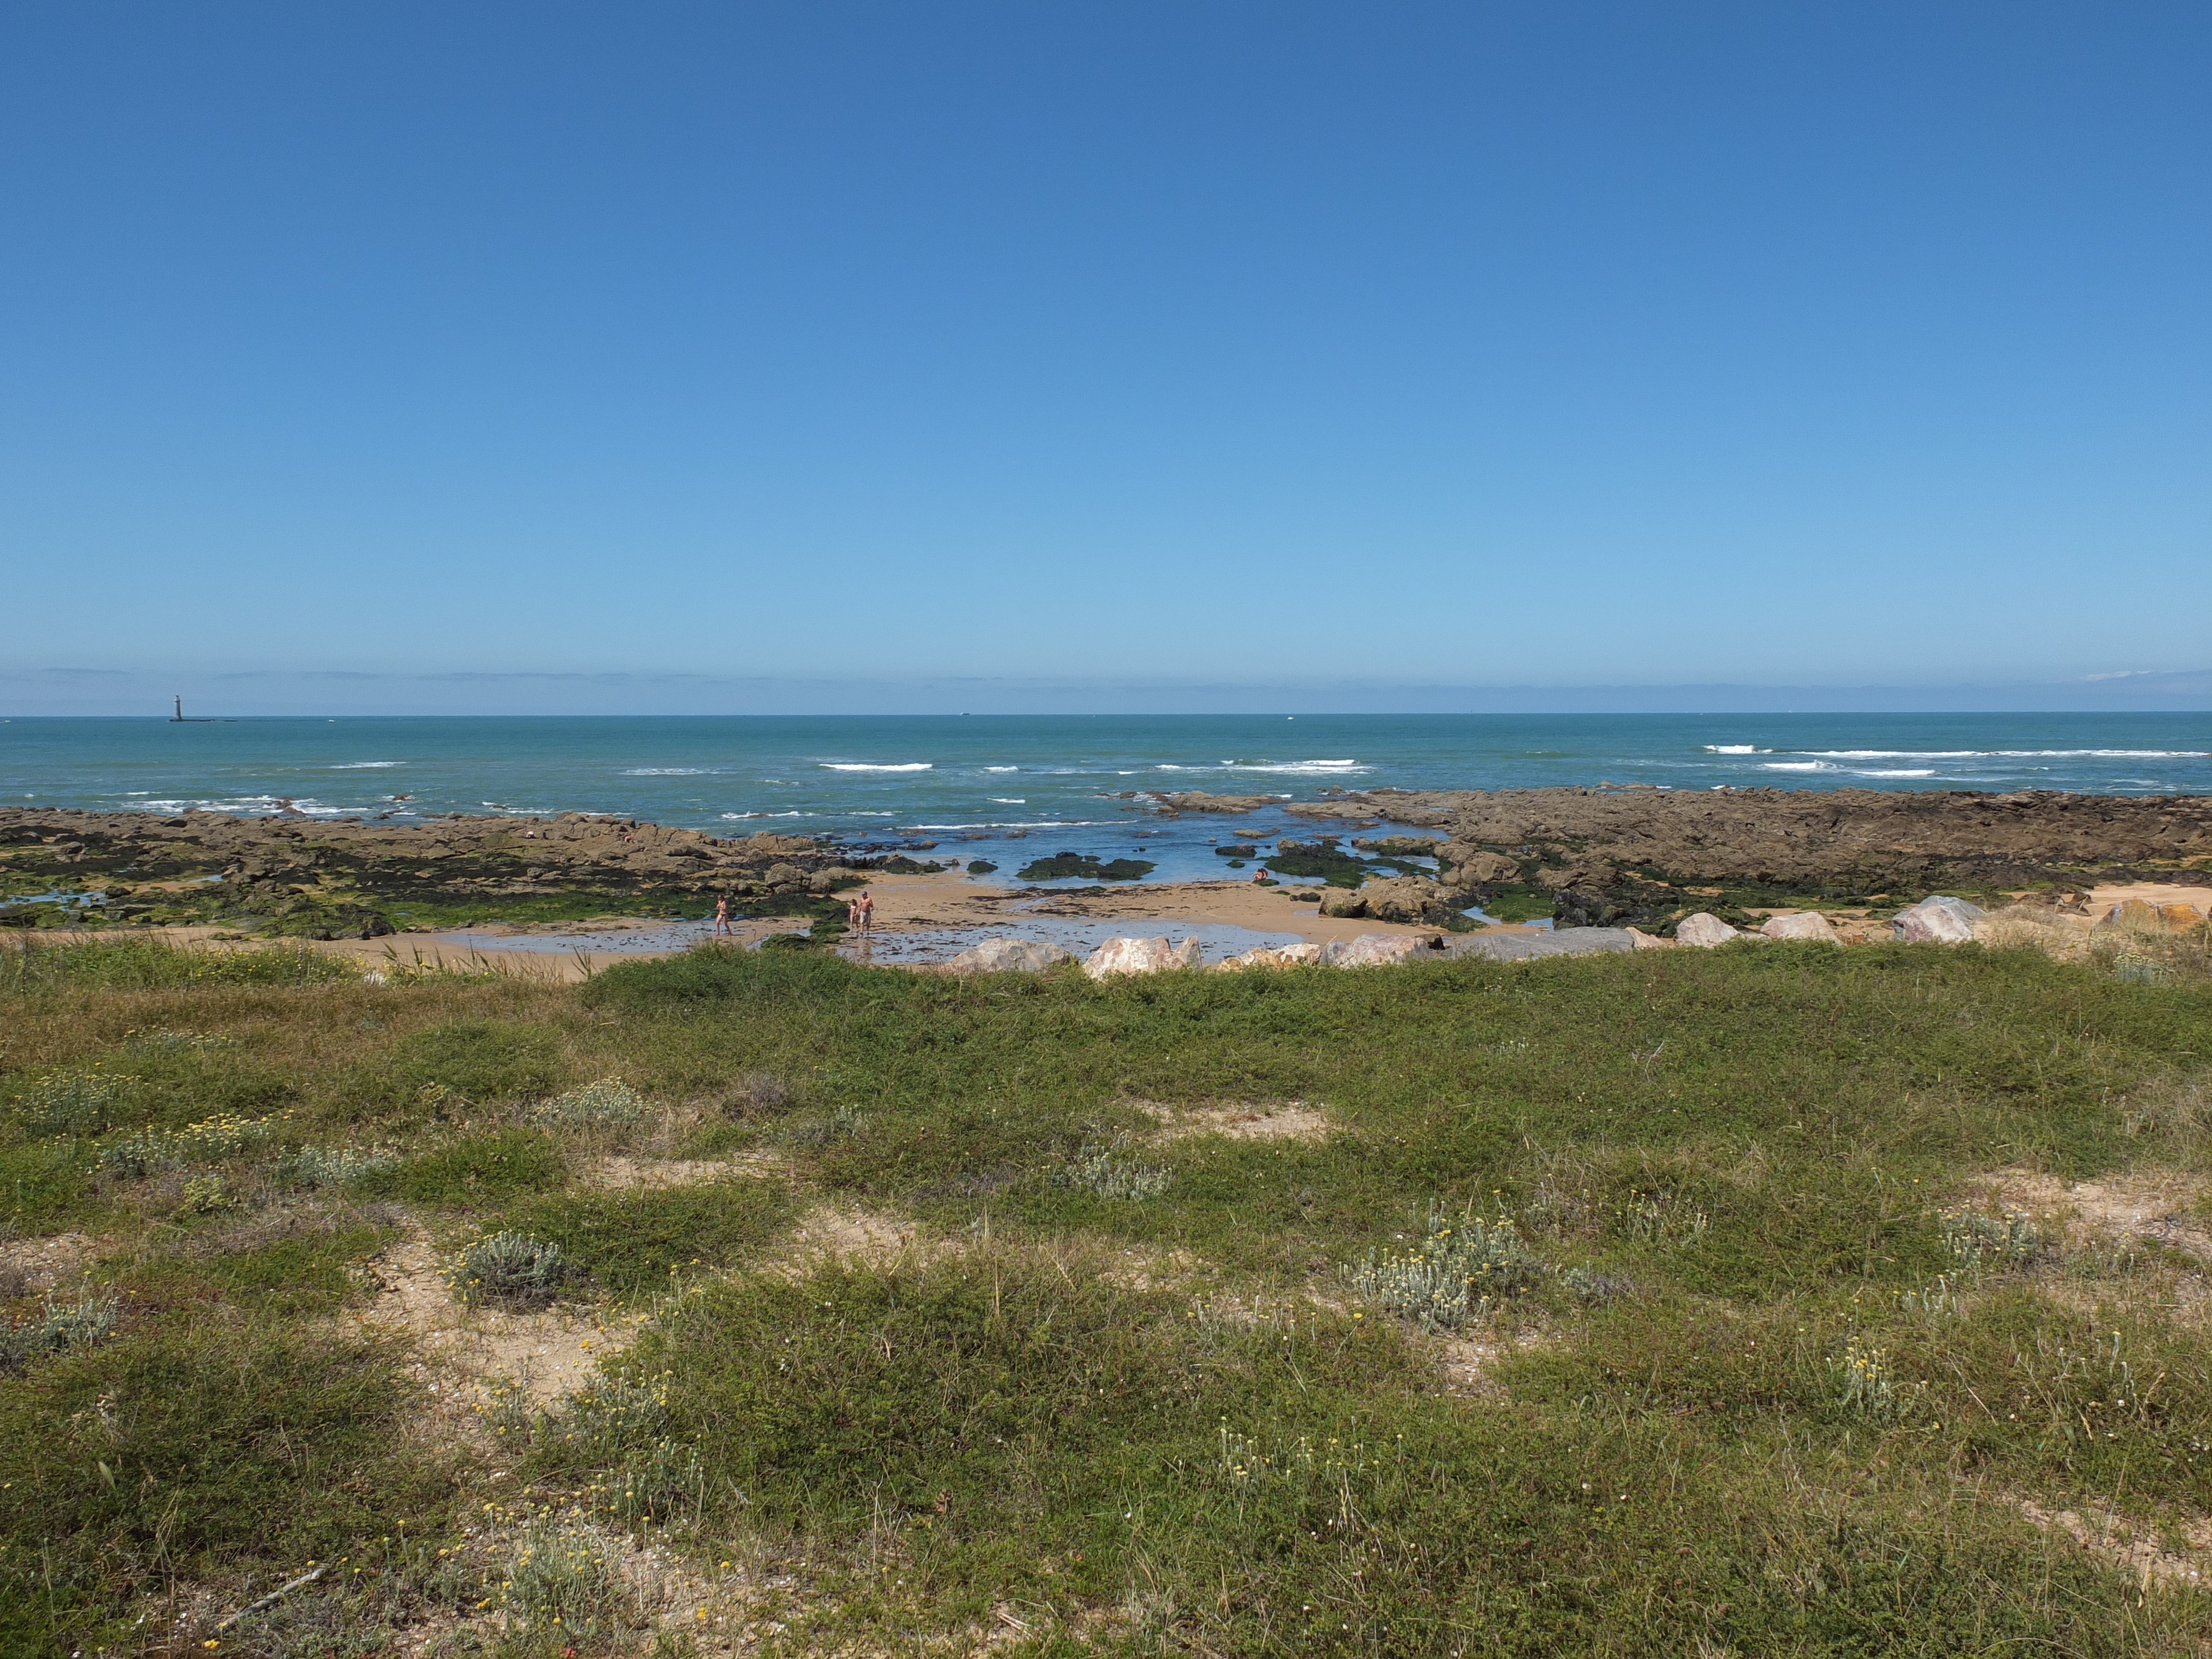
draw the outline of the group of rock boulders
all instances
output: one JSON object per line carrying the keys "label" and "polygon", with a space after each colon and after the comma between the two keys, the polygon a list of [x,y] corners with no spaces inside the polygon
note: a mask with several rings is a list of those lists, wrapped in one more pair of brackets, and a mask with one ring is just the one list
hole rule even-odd
{"label": "group of rock boulders", "polygon": [[[1676,945],[1705,949],[1745,939],[1842,943],[1842,939],[1826,917],[1815,910],[1771,916],[1754,932],[1740,931],[1709,913],[1697,913],[1677,923],[1674,935]],[[1975,938],[1974,923],[1987,915],[1981,908],[1952,896],[1933,896],[1900,913],[1891,922],[1892,936],[1901,941],[1961,943]]]}
{"label": "group of rock boulders", "polygon": [[[1255,948],[1213,965],[1213,972],[1310,965],[1349,967],[1382,965],[1423,955],[1441,955],[1442,941],[1407,935],[1374,933],[1322,945],[1301,941],[1281,946]],[[1174,943],[1163,937],[1108,939],[1081,962],[1084,972],[1093,980],[1176,969],[1195,969],[1202,965],[1200,945],[1194,937]],[[946,963],[947,970],[962,975],[1042,970],[1079,959],[1074,951],[1056,944],[1030,939],[988,939]]]}
{"label": "group of rock boulders", "polygon": [[[1669,941],[1629,928],[1589,927],[1525,933],[1484,932],[1451,935],[1364,933],[1351,940],[1255,948],[1213,965],[1215,971],[1306,965],[1346,967],[1380,965],[1408,960],[1469,957],[1503,962],[1665,947]],[[1740,930],[1709,913],[1697,913],[1677,924],[1673,945],[1708,949],[1741,939],[1843,943],[1834,927],[1817,910],[1769,917],[1755,933]],[[1081,961],[1085,974],[1095,979],[1201,966],[1200,945],[1194,937],[1173,945],[1165,938],[1109,938]],[[1985,911],[1954,896],[1931,896],[1900,913],[1890,925],[1898,940],[1954,944],[1972,940]],[[947,969],[960,974],[1042,970],[1079,958],[1065,946],[1037,940],[997,939],[984,941],[950,960]],[[2201,921],[2192,906],[2140,907],[2160,927],[2195,925],[2178,911]]]}

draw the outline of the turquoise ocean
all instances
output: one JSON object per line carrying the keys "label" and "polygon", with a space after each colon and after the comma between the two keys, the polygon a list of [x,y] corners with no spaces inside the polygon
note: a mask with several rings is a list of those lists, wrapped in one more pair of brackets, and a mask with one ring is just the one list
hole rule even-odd
{"label": "turquoise ocean", "polygon": [[2195,713],[1922,714],[763,717],[256,718],[202,724],[115,717],[0,720],[0,803],[173,814],[191,807],[258,815],[289,806],[313,817],[377,817],[404,823],[444,814],[592,812],[739,835],[762,830],[831,836],[871,848],[921,847],[1002,862],[1060,850],[1146,858],[1161,880],[1220,873],[1212,840],[1312,830],[1279,816],[1162,819],[1144,793],[1188,789],[1309,799],[1328,787],[1486,788],[1643,783],[1681,789],[1777,787],[2212,793],[2212,716]]}

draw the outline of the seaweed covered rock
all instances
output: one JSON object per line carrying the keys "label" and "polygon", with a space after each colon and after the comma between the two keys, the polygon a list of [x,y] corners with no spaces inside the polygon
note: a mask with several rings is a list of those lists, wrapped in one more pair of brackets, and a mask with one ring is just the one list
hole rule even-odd
{"label": "seaweed covered rock", "polygon": [[1443,843],[1435,837],[1400,836],[1389,836],[1372,838],[1353,838],[1352,844],[1355,849],[1383,857],[1403,858],[1437,856]]}
{"label": "seaweed covered rock", "polygon": [[1338,917],[1363,917],[1402,924],[1443,925],[1471,902],[1471,895],[1419,876],[1405,876],[1369,880],[1356,890],[1331,890],[1322,896],[1322,915]]}
{"label": "seaweed covered rock", "polygon": [[1604,927],[1629,921],[1644,919],[1638,906],[1627,901],[1627,896],[1601,887],[1577,885],[1563,889],[1556,894],[1553,910],[1554,926],[1562,928]]}
{"label": "seaweed covered rock", "polygon": [[[1242,814],[1281,804],[1280,798],[1271,795],[1227,795],[1200,791],[1153,793],[1150,796],[1170,813],[1206,813]],[[1130,792],[1131,799],[1151,792]]]}
{"label": "seaweed covered rock", "polygon": [[1371,867],[1363,860],[1341,850],[1336,836],[1320,836],[1310,842],[1281,840],[1267,864],[1276,874],[1308,878],[1319,878],[1335,886],[1355,887],[1369,878]]}
{"label": "seaweed covered rock", "polygon": [[1452,839],[1431,844],[1437,859],[1440,875],[1459,885],[1489,885],[1519,882],[1522,874],[1519,860],[1468,842]]}

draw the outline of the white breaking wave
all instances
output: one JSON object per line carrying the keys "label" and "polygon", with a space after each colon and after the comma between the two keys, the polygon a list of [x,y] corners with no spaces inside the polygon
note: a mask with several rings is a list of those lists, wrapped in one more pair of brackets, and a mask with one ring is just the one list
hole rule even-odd
{"label": "white breaking wave", "polygon": [[1009,765],[986,766],[983,769],[989,773],[1007,773],[1015,772],[1020,769],[1018,766]]}
{"label": "white breaking wave", "polygon": [[1816,761],[1800,762],[1762,763],[1762,769],[1790,771],[1814,771],[1837,769],[1826,761]]}
{"label": "white breaking wave", "polygon": [[403,766],[405,763],[396,761],[368,761],[334,764],[326,769],[367,769],[394,768]]}
{"label": "white breaking wave", "polygon": [[933,769],[933,763],[914,763],[885,764],[841,763],[820,763],[825,769],[854,772],[907,773]]}
{"label": "white breaking wave", "polygon": [[1851,750],[1802,752],[1843,759],[1900,759],[1929,760],[1978,758],[2212,758],[2212,750],[2163,750],[2105,749],[2074,749],[2070,750],[1917,751],[1883,750]]}
{"label": "white breaking wave", "polygon": [[1742,755],[1772,752],[1771,749],[1764,749],[1750,744],[1708,744],[1705,746],[1706,752],[1717,754]]}
{"label": "white breaking wave", "polygon": [[1368,769],[1355,759],[1315,759],[1287,763],[1245,763],[1226,762],[1222,764],[1230,769],[1273,774],[1294,775],[1340,774],[1350,771]]}
{"label": "white breaking wave", "polygon": [[1900,778],[1929,777],[1936,775],[1935,769],[1853,769],[1855,775],[1871,777],[1897,777]]}
{"label": "white breaking wave", "polygon": [[708,769],[675,768],[641,768],[625,769],[617,775],[626,776],[658,776],[712,775],[712,771]]}
{"label": "white breaking wave", "polygon": [[757,819],[801,817],[814,816],[811,813],[797,811],[779,812],[750,811],[747,812],[726,812],[720,815],[722,819],[736,821]]}
{"label": "white breaking wave", "polygon": [[1019,805],[1026,804],[1026,798],[988,798],[994,804]]}

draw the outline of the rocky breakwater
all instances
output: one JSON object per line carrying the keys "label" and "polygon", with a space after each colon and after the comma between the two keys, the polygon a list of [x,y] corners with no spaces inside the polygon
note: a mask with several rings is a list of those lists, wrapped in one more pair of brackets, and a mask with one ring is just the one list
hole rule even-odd
{"label": "rocky breakwater", "polygon": [[455,816],[413,825],[284,814],[251,817],[198,811],[171,817],[55,810],[0,810],[0,890],[16,897],[0,903],[0,924],[39,925],[55,920],[63,905],[25,896],[52,893],[87,901],[67,908],[112,922],[223,922],[313,937],[374,937],[416,922],[473,910],[486,919],[564,896],[614,915],[727,897],[738,902],[817,902],[860,877],[827,846],[810,839],[763,834],[726,840],[689,830],[576,814],[536,817]]}
{"label": "rocky breakwater", "polygon": [[[1939,890],[1991,895],[2041,889],[2058,900],[2105,882],[2201,882],[2212,866],[2212,797],[2097,796],[2044,792],[1691,790],[1635,787],[1483,792],[1344,791],[1297,808],[1302,817],[1407,825],[1443,832],[1434,849],[1439,888],[1530,900],[1547,896],[1559,927],[1626,925],[1664,931],[1702,910],[1756,926],[1750,908],[1823,904],[1896,908]],[[1211,810],[1184,796],[1179,811]]]}

